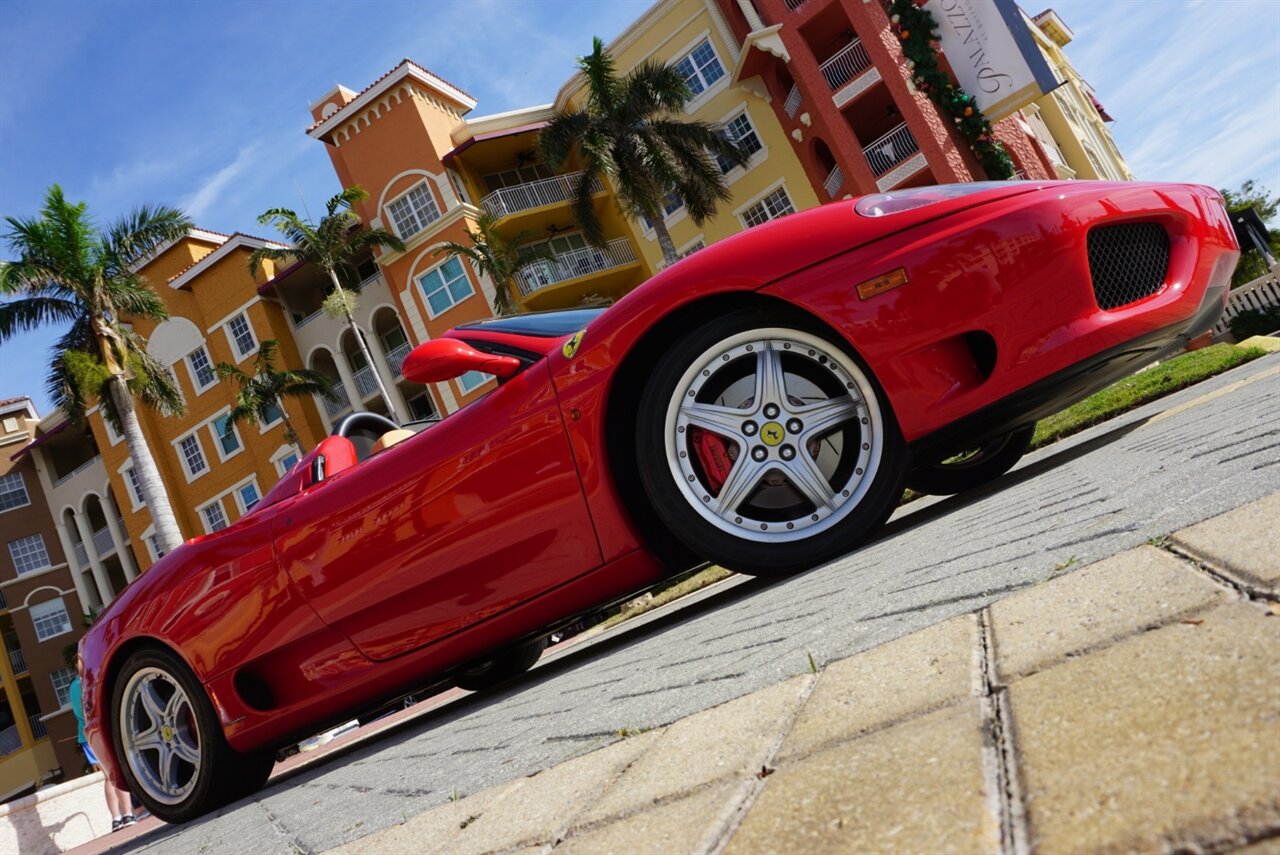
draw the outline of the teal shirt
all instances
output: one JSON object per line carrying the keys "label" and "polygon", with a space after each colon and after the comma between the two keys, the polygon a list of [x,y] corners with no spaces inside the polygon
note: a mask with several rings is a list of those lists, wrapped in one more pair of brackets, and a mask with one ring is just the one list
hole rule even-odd
{"label": "teal shirt", "polygon": [[77,722],[78,728],[77,738],[79,743],[83,744],[87,742],[84,727],[84,717],[82,703],[82,690],[81,679],[77,676],[68,687],[69,702]]}

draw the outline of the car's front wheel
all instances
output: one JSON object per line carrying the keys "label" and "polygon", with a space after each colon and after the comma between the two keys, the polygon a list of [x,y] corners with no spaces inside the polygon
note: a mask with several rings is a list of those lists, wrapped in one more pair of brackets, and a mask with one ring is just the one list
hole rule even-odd
{"label": "car's front wheel", "polygon": [[779,574],[809,567],[840,555],[887,518],[899,496],[905,471],[905,447],[892,412],[872,376],[847,346],[806,318],[747,309],[720,317],[677,342],[659,361],[642,395],[636,438],[640,476],[655,510],[675,535],[699,554],[731,569],[754,574]]}
{"label": "car's front wheel", "polygon": [[269,776],[275,758],[271,752],[240,753],[227,744],[214,710],[197,678],[175,654],[161,648],[146,648],[131,654],[118,675],[112,693],[112,738],[116,755],[128,784],[150,812],[169,823],[182,823],[259,789]]}

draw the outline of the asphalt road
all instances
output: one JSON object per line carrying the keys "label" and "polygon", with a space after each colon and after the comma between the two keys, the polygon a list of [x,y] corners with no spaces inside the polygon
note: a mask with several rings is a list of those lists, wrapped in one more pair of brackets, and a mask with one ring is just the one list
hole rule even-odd
{"label": "asphalt road", "polygon": [[273,782],[256,796],[187,826],[159,829],[126,844],[126,851],[166,853],[317,853],[399,822],[438,804],[556,764],[616,740],[618,730],[659,726],[810,670],[810,654],[819,666],[987,604],[994,599],[1280,490],[1280,355],[1271,355],[1034,454],[997,483],[967,496],[916,502],[899,511],[877,542],[819,569],[776,584],[737,578],[552,658],[499,692],[466,696],[345,753]]}

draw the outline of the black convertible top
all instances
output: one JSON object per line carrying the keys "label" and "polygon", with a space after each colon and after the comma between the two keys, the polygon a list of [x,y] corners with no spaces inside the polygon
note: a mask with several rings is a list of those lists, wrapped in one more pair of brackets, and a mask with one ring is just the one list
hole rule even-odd
{"label": "black convertible top", "polygon": [[572,334],[584,328],[606,309],[600,308],[590,308],[539,312],[491,319],[460,325],[455,329],[462,330],[483,330],[539,337],[557,338]]}

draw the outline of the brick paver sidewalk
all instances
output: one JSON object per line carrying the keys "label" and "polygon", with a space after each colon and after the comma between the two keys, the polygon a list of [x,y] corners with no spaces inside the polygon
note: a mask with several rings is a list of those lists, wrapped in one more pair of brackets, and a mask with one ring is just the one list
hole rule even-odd
{"label": "brick paver sidewalk", "polygon": [[1064,568],[1054,578],[981,609],[649,732],[642,732],[534,775],[469,795],[334,851],[345,853],[468,852],[924,852],[1234,851],[1280,851],[1280,495],[1273,496],[1085,568]]}

